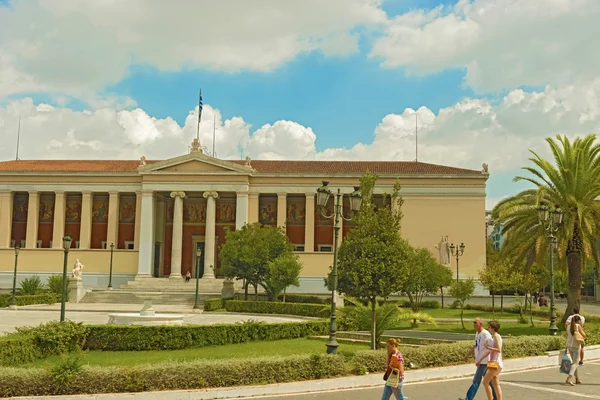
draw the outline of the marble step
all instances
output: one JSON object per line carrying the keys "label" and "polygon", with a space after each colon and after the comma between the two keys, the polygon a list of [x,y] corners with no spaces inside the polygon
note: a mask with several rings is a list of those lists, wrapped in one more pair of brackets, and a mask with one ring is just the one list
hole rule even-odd
{"label": "marble step", "polygon": [[[116,289],[114,290],[96,290],[88,291],[79,303],[98,303],[121,304],[143,304],[144,300],[136,296],[136,292]],[[152,304],[163,305],[193,305],[195,301],[195,292],[155,292],[162,293],[152,300]],[[211,298],[220,297],[220,293],[199,293],[199,303],[203,304],[206,299]]]}

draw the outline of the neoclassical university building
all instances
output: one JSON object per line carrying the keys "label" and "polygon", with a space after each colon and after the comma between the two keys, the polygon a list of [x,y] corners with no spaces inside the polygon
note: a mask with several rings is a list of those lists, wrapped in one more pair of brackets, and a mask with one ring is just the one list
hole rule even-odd
{"label": "neoclassical university building", "polygon": [[[189,271],[194,276],[198,264],[202,281],[213,281],[220,276],[219,247],[226,241],[226,228],[233,230],[254,222],[283,227],[303,264],[300,287],[291,289],[302,292],[325,292],[323,280],[333,261],[333,221],[323,216],[316,204],[316,189],[326,180],[333,191],[339,187],[344,194],[343,213],[349,217],[349,195],[367,170],[377,174],[376,201],[381,201],[383,192],[390,193],[396,180],[400,180],[404,202],[401,233],[412,245],[428,248],[456,273],[456,258],[447,254],[447,243],[465,244],[465,250],[459,261],[459,277],[474,277],[485,264],[485,207],[487,164],[480,171],[416,162],[392,161],[315,161],[223,160],[204,155],[196,139],[189,154],[166,160],[61,160],[21,160],[0,162],[0,288],[11,287],[16,245],[20,248],[18,259],[19,279],[36,274],[42,278],[61,273],[63,264],[63,237],[68,234],[73,240],[69,255],[69,271],[77,258],[84,266],[84,284],[89,287],[106,287],[112,255],[113,285],[166,277],[179,279]],[[342,221],[341,238],[355,225],[352,221]],[[334,200],[332,196],[324,214],[331,214]]]}

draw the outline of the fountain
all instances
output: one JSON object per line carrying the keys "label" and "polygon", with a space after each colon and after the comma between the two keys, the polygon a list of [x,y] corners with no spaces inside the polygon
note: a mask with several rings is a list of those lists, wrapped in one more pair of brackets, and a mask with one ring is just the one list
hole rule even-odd
{"label": "fountain", "polygon": [[134,295],[144,301],[144,305],[139,313],[109,313],[108,315],[109,319],[108,324],[115,325],[141,325],[145,326],[168,325],[182,325],[184,316],[180,314],[157,314],[153,308],[152,304],[152,300],[162,296],[162,293],[156,292],[146,293],[148,292],[141,292]]}

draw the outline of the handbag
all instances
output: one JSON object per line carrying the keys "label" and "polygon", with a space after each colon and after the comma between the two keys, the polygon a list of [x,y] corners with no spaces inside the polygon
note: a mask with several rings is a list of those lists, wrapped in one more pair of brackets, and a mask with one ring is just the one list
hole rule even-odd
{"label": "handbag", "polygon": [[579,331],[576,331],[574,335],[574,338],[577,343],[583,345],[585,341],[583,337]]}
{"label": "handbag", "polygon": [[489,361],[487,365],[487,369],[494,370],[498,369],[499,368],[499,364],[498,361]]}
{"label": "handbag", "polygon": [[570,357],[567,352],[562,358],[561,360],[560,367],[560,372],[569,375],[572,362]]}
{"label": "handbag", "polygon": [[393,388],[397,388],[399,386],[400,378],[400,372],[399,370],[394,368],[389,376],[386,381],[386,386],[389,386]]}

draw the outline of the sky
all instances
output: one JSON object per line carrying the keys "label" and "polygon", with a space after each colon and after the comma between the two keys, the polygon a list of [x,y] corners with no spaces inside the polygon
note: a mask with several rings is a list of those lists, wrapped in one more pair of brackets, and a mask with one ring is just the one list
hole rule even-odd
{"label": "sky", "polygon": [[204,92],[200,140],[208,153],[226,159],[377,160],[416,160],[416,130],[419,161],[481,170],[483,162],[489,165],[487,209],[501,199],[527,187],[512,181],[529,163],[530,150],[550,158],[546,138],[562,134],[572,137],[598,132],[600,125],[600,55],[595,38],[600,37],[600,0],[227,0],[94,0],[0,0],[0,160],[14,159],[20,115],[20,159],[162,159],[184,155],[196,134],[199,88]]}

